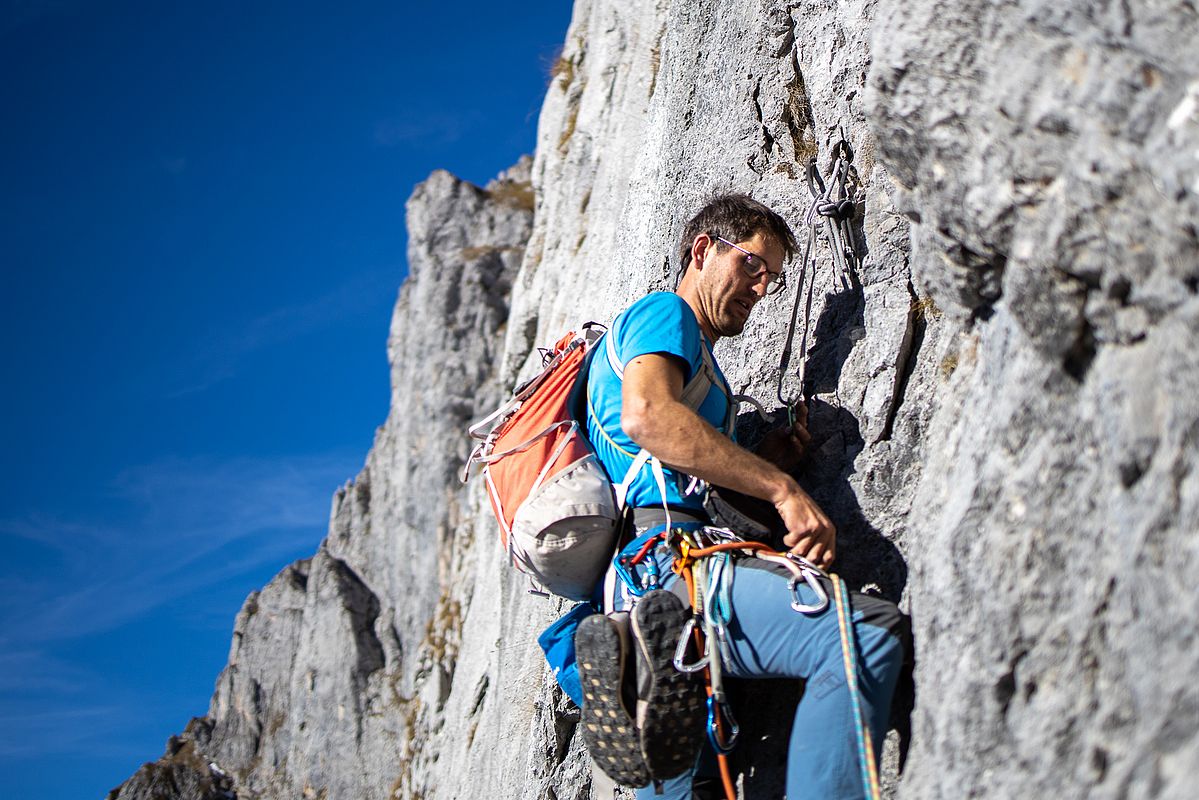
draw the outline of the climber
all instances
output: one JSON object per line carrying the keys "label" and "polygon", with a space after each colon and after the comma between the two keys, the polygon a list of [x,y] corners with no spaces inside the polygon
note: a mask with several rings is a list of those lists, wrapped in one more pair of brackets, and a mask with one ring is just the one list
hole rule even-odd
{"label": "climber", "polygon": [[[794,467],[810,439],[802,407],[792,427],[768,435],[757,456],[735,443],[731,392],[711,353],[719,338],[740,335],[756,303],[784,286],[784,260],[795,252],[795,239],[784,219],[746,195],[715,197],[686,224],[680,242],[681,271],[675,292],[650,293],[618,315],[608,334],[615,354],[593,358],[588,376],[588,434],[607,473],[618,481],[642,447],[659,459],[664,470],[643,469],[629,487],[628,504],[635,509],[633,539],[622,552],[651,548],[641,564],[652,572],[661,590],[637,596],[610,574],[602,592],[610,613],[589,615],[579,623],[575,641],[587,724],[589,703],[614,720],[612,725],[583,725],[583,735],[600,768],[620,783],[645,786],[637,797],[689,798],[702,795],[695,762],[705,736],[704,688],[698,673],[685,674],[674,668],[675,646],[692,613],[677,596],[685,594],[665,542],[651,543],[669,517],[673,528],[696,529],[710,522],[696,480],[771,502],[786,526],[785,546],[818,566],[829,567],[836,557],[835,527],[825,513],[785,470]],[[789,747],[786,794],[790,797],[860,798],[864,791],[835,615],[831,608],[813,616],[795,612],[790,603],[810,588],[791,584],[788,570],[748,557],[731,570],[725,635],[719,644],[725,675],[741,678],[805,678],[809,688],[795,715]],[[860,660],[862,705],[877,759],[885,735],[891,698],[903,657],[896,606],[876,598],[853,595],[853,624]],[[683,389],[694,374],[708,368],[715,376],[697,414],[681,401]],[[619,754],[600,761],[596,753]]]}

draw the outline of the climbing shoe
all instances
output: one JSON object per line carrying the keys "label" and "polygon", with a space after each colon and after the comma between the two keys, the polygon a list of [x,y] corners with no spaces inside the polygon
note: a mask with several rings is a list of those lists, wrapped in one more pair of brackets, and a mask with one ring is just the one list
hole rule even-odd
{"label": "climbing shoe", "polygon": [[[636,652],[637,694],[637,727],[640,732],[640,750],[650,775],[655,781],[675,777],[693,768],[705,735],[706,725],[705,691],[701,672],[688,673],[677,670],[673,663],[676,648],[691,614],[675,594],[662,590],[654,590],[645,594],[634,607],[631,614],[632,635]],[[689,644],[688,652],[693,653],[695,644]]]}
{"label": "climbing shoe", "polygon": [[642,754],[641,740],[630,710],[636,700],[626,694],[626,670],[632,667],[628,614],[623,612],[610,616],[596,613],[580,621],[575,637],[576,661],[583,693],[582,724],[584,741],[593,759],[602,771],[619,784],[640,787],[650,783],[650,775]]}

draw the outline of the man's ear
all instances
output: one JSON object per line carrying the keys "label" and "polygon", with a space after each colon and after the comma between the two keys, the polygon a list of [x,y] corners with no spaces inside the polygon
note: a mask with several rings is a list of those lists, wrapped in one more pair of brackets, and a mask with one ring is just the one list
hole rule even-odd
{"label": "man's ear", "polygon": [[697,268],[702,270],[704,266],[704,258],[714,245],[714,240],[706,233],[700,233],[693,241],[691,248],[691,264]]}

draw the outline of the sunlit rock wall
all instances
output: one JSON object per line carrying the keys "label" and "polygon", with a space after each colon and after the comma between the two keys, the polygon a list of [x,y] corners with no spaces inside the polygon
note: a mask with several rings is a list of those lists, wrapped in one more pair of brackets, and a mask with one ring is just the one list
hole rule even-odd
{"label": "sunlit rock wall", "polygon": [[912,765],[901,792],[910,797],[1190,797],[1199,760],[1199,600],[1193,576],[1199,564],[1199,297],[1199,260],[1195,224],[1199,217],[1199,21],[1191,3],[929,3],[881,6],[868,97],[881,155],[895,180],[897,204],[912,218],[912,272],[961,330],[954,347],[957,369],[937,401],[908,529],[909,592],[918,630],[920,698]]}

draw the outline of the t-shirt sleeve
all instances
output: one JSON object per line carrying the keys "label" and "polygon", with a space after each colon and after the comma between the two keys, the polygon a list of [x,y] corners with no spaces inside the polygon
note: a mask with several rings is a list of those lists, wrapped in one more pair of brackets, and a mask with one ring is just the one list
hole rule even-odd
{"label": "t-shirt sleeve", "polygon": [[621,361],[626,364],[637,356],[656,353],[674,356],[682,361],[685,366],[684,381],[690,381],[699,357],[701,344],[698,324],[690,307],[682,298],[672,292],[659,292],[646,296],[629,308],[616,323],[616,349]]}

